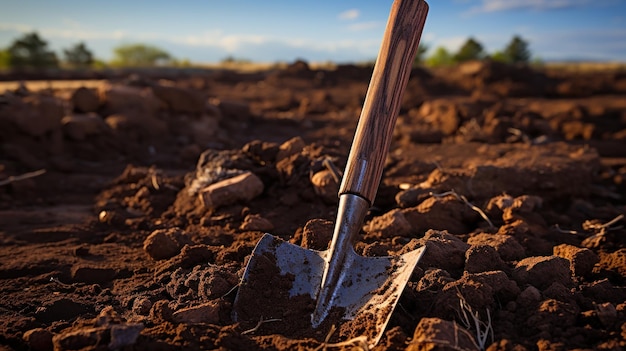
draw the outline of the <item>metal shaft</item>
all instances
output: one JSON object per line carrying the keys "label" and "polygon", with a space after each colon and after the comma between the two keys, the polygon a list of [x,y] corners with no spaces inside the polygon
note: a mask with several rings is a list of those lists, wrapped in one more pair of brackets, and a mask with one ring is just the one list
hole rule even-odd
{"label": "metal shaft", "polygon": [[424,0],[394,0],[378,55],[359,120],[339,191],[340,200],[333,238],[326,261],[327,265],[323,275],[320,291],[317,295],[316,307],[311,318],[313,327],[318,327],[328,315],[340,295],[343,283],[348,284],[354,283],[347,276],[358,259],[353,248],[367,212],[374,200],[380,183],[387,154],[393,135],[393,130],[410,74],[414,56],[417,49],[428,11],[428,6]]}
{"label": "metal shaft", "polygon": [[339,200],[339,206],[331,245],[328,251],[330,256],[328,261],[328,265],[323,277],[321,287],[317,299],[316,307],[311,317],[312,327],[318,327],[323,320],[327,317],[334,302],[340,292],[344,276],[352,264],[349,260],[355,256],[346,254],[354,250],[353,247],[360,230],[365,217],[370,207],[370,203],[362,197],[352,194],[341,194]]}

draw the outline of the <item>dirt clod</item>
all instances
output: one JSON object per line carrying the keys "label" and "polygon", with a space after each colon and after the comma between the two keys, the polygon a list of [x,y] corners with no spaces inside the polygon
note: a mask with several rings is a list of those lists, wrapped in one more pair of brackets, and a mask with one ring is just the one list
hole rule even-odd
{"label": "dirt clod", "polygon": [[518,262],[513,272],[513,276],[520,285],[529,284],[541,289],[545,289],[554,282],[558,282],[566,286],[571,286],[571,273],[569,267],[569,261],[560,257],[554,256],[546,256],[542,257],[528,257]]}
{"label": "dirt clod", "polygon": [[438,318],[423,318],[415,329],[413,338],[406,349],[408,351],[431,350],[479,350],[470,333],[465,329],[452,321],[443,320]]}
{"label": "dirt clod", "polygon": [[574,275],[583,277],[591,273],[596,263],[599,263],[599,257],[591,250],[584,248],[580,248],[566,244],[562,244],[554,247],[554,255],[565,258],[570,262],[570,270]]}
{"label": "dirt clod", "polygon": [[420,246],[426,246],[426,251],[421,260],[419,261],[418,266],[426,268],[437,267],[450,271],[458,270],[463,268],[465,263],[465,252],[471,247],[455,236],[444,231],[443,232],[431,230],[419,241]]}
{"label": "dirt clod", "polygon": [[333,232],[334,223],[330,221],[321,219],[312,219],[305,224],[302,235],[302,242],[301,246],[305,248],[319,250],[326,250],[330,243]]}
{"label": "dirt clod", "polygon": [[397,236],[407,236],[411,231],[411,226],[405,217],[404,213],[401,210],[397,209],[386,213],[385,215],[373,218],[370,222],[365,225],[364,229],[370,236],[375,235],[381,238],[391,238]]}
{"label": "dirt clod", "polygon": [[268,232],[274,229],[274,225],[268,219],[264,218],[257,214],[252,214],[246,216],[243,222],[240,227],[241,230],[254,231],[259,231]]}
{"label": "dirt clod", "polygon": [[471,247],[466,251],[465,272],[473,273],[502,270],[505,271],[508,269],[505,263],[494,248],[488,245],[476,245]]}
{"label": "dirt clod", "polygon": [[53,335],[50,331],[40,328],[37,328],[26,331],[24,334],[23,337],[24,340],[33,351],[44,351],[51,350],[53,346],[52,341]]}
{"label": "dirt clod", "polygon": [[167,229],[158,229],[151,233],[144,241],[143,248],[149,256],[155,260],[159,260],[168,259],[179,254],[182,247],[186,244],[191,244],[190,240],[184,232],[178,228],[171,228]]}
{"label": "dirt clod", "polygon": [[515,261],[525,257],[525,249],[517,241],[513,236],[508,235],[504,235],[484,233],[480,233],[469,238],[468,237],[467,243],[471,245],[488,245],[494,248],[501,258],[506,261]]}

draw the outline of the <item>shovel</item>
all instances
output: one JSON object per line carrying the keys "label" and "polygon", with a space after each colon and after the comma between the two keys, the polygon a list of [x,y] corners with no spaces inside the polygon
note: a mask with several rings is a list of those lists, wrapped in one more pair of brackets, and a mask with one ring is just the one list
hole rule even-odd
{"label": "shovel", "polygon": [[255,331],[265,323],[272,324],[272,331],[294,337],[311,337],[328,340],[328,335],[338,326],[341,338],[366,335],[368,346],[373,347],[378,343],[405,286],[426,247],[395,257],[364,257],[357,254],[353,247],[357,240],[365,217],[376,195],[400,106],[428,10],[428,5],[422,0],[395,0],[392,8],[359,121],[339,191],[339,206],[330,248],[324,251],[309,250],[282,240],[269,234],[264,235],[254,249],[244,272],[233,307],[233,317],[237,322],[256,324]]}

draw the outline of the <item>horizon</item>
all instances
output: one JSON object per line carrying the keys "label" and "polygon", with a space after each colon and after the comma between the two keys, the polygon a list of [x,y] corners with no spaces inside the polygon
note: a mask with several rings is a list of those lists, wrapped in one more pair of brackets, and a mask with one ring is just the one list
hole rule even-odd
{"label": "horizon", "polygon": [[[258,3],[247,0],[237,0],[226,3],[211,1],[200,3],[185,1],[174,3],[156,0],[149,5],[112,0],[105,4],[81,2],[77,0],[59,0],[54,3],[31,0],[12,2],[2,0],[4,10],[0,15],[0,48],[5,49],[16,39],[25,33],[36,31],[59,56],[64,49],[83,41],[99,60],[110,61],[113,56],[113,48],[125,44],[143,43],[161,48],[176,58],[198,64],[218,63],[228,57],[255,62],[290,62],[300,59],[310,62],[334,62],[339,63],[372,61],[376,58],[392,1],[368,2],[350,0],[339,3],[328,0],[291,2],[284,0],[277,0],[270,3]],[[453,53],[470,37],[475,38],[489,54],[504,48],[514,35],[518,35],[528,42],[533,58],[548,62],[587,61],[626,62],[626,0],[442,0],[429,2],[430,8],[421,42],[429,48],[426,57],[441,45]]]}

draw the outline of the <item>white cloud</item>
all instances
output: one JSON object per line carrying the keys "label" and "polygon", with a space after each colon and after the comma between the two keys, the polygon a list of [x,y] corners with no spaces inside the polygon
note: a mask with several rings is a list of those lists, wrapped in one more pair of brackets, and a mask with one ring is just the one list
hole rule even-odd
{"label": "white cloud", "polygon": [[592,2],[589,0],[482,0],[482,3],[478,6],[472,7],[469,11],[470,14],[513,10],[535,10],[540,11],[561,9],[586,5]]}
{"label": "white cloud", "polygon": [[260,45],[265,43],[269,41],[269,38],[261,35],[225,35],[227,36],[220,37],[217,42],[217,46],[231,52],[237,51],[240,48],[247,45]]}
{"label": "white cloud", "polygon": [[0,23],[0,31],[4,31],[23,32],[29,32],[34,30],[35,29],[31,26],[22,24],[10,23]]}
{"label": "white cloud", "polygon": [[343,12],[338,15],[338,18],[342,20],[353,20],[357,19],[360,15],[360,11],[357,9],[350,9]]}

